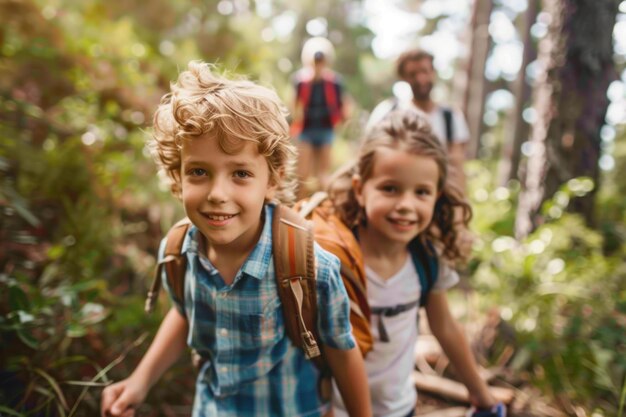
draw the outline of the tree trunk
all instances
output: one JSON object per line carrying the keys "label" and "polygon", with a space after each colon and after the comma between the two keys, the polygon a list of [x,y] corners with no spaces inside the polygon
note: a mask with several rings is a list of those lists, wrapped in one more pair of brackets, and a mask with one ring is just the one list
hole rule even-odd
{"label": "tree trunk", "polygon": [[529,125],[523,118],[523,112],[531,97],[531,89],[527,80],[526,71],[529,64],[536,59],[537,52],[531,36],[530,30],[536,19],[538,10],[538,4],[539,0],[529,0],[523,23],[524,39],[523,57],[518,76],[512,88],[515,99],[515,106],[512,110],[512,114],[510,127],[507,131],[506,142],[503,147],[502,157],[500,163],[500,183],[503,184],[512,179],[519,179],[519,174],[518,172],[521,159],[521,145],[528,140],[529,132]]}
{"label": "tree trunk", "polygon": [[[606,93],[608,86],[617,77],[613,60],[612,35],[620,0],[544,0],[544,9],[552,17],[548,33],[539,45],[539,62],[544,73],[535,86],[534,105],[539,118],[533,127],[530,140],[531,149],[519,202],[516,223],[516,234],[523,237],[542,222],[540,210],[543,202],[552,197],[557,190],[570,179],[582,176],[591,177],[597,191],[599,176],[598,162],[600,155],[600,130],[603,124],[608,104]],[[588,223],[592,223],[595,191],[572,201],[568,209],[582,214]]]}
{"label": "tree trunk", "polygon": [[483,113],[485,97],[485,70],[486,62],[490,46],[490,38],[488,28],[491,13],[493,6],[492,1],[475,0],[471,26],[472,30],[471,35],[471,41],[470,58],[468,64],[468,79],[466,92],[463,109],[465,115],[467,119],[470,136],[470,140],[468,144],[467,155],[470,158],[475,158],[478,153],[480,139],[483,129]]}

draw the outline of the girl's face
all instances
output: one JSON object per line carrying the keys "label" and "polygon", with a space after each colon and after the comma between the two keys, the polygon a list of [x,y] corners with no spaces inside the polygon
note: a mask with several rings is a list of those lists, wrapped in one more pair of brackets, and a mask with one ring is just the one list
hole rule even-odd
{"label": "girl's face", "polygon": [[408,243],[427,228],[431,221],[438,194],[439,168],[434,159],[430,157],[408,153],[404,150],[382,147],[375,152],[371,177],[364,182],[358,176],[354,178],[353,185],[359,205],[365,209],[368,230],[376,235],[376,239],[382,244],[396,245]]}

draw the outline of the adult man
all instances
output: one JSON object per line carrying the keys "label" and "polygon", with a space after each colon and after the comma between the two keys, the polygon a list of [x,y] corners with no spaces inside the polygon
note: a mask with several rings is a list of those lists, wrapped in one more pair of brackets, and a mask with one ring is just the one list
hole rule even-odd
{"label": "adult man", "polygon": [[426,113],[435,134],[442,142],[447,144],[448,154],[451,168],[451,174],[460,188],[465,190],[465,177],[463,171],[466,144],[469,139],[469,131],[463,115],[460,111],[451,109],[434,102],[430,95],[437,77],[433,64],[434,57],[430,53],[417,49],[411,49],[401,54],[398,58],[396,64],[396,69],[399,79],[409,84],[412,92],[412,99],[406,100],[395,98],[383,101],[374,109],[367,124],[367,129],[383,118],[390,110],[400,107],[413,107]]}

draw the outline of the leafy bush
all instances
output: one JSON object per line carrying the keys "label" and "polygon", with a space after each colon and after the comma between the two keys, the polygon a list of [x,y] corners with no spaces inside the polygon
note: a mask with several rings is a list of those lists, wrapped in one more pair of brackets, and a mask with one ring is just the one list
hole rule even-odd
{"label": "leafy bush", "polygon": [[490,172],[472,165],[473,187],[471,194],[474,200],[475,218],[473,224],[479,235],[475,259],[472,266],[474,286],[484,295],[483,301],[489,305],[499,305],[501,318],[510,324],[515,332],[515,353],[511,366],[520,372],[528,372],[533,382],[545,393],[552,393],[561,403],[582,405],[588,410],[599,410],[615,416],[623,392],[626,368],[626,274],[624,240],[614,247],[609,257],[605,251],[605,238],[600,232],[589,229],[581,218],[566,211],[569,200],[591,189],[593,185],[586,179],[572,180],[542,208],[547,221],[526,238],[519,240],[512,237],[518,188],[515,184],[490,191],[491,179]]}

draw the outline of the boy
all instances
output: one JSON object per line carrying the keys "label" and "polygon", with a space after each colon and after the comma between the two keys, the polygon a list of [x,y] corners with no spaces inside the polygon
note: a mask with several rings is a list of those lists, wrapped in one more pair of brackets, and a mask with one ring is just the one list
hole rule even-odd
{"label": "boy", "polygon": [[[197,378],[193,416],[320,416],[329,406],[318,395],[318,371],[302,351],[293,345],[285,333],[283,311],[278,297],[273,267],[271,225],[275,201],[288,202],[294,197],[293,162],[295,153],[289,141],[288,127],[282,105],[274,92],[245,80],[228,80],[212,73],[209,65],[192,61],[172,87],[172,92],[164,96],[154,118],[154,135],[151,145],[156,161],[173,182],[172,192],[181,199],[192,225],[184,241],[182,251],[187,257],[184,304],[163,281],[174,305],[167,314],[150,348],[130,377],[106,388],[103,393],[101,408],[103,416],[133,416],[135,407],[143,401],[150,387],[179,356],[188,344],[205,359]],[[318,330],[327,362],[353,415],[371,416],[366,377],[361,356],[350,332],[348,300],[339,275],[339,264],[336,258],[316,246],[318,319]]]}

